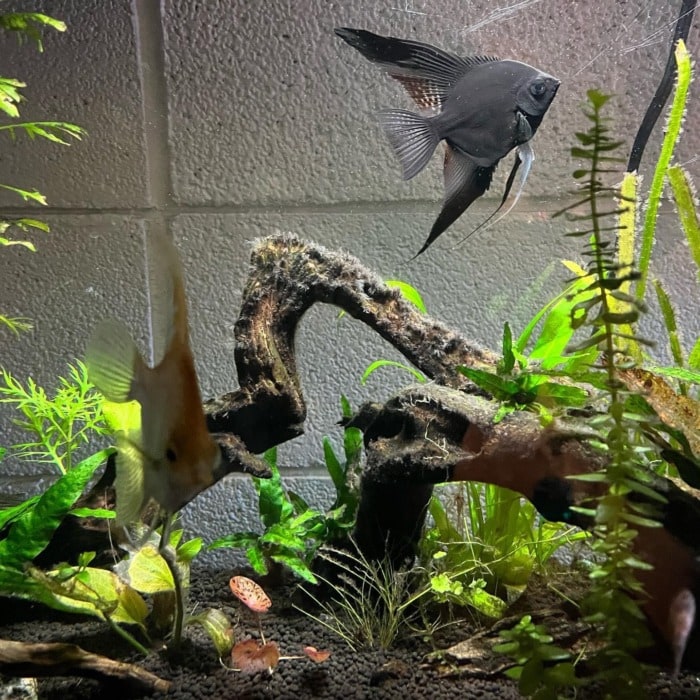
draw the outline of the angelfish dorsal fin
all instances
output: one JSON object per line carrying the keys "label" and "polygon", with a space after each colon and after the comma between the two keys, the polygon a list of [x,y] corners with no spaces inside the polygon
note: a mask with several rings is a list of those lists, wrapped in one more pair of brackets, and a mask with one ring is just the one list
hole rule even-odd
{"label": "angelfish dorsal fin", "polygon": [[187,313],[182,268],[177,250],[174,245],[166,235],[159,233],[151,233],[148,238],[148,275],[149,317],[152,363],[155,367],[161,362],[176,337],[183,342],[187,342]]}
{"label": "angelfish dorsal fin", "polygon": [[421,42],[381,36],[365,30],[346,28],[338,28],[334,32],[347,43],[359,51],[368,60],[380,66],[393,78],[401,82],[419,107],[423,108],[440,109],[450,88],[475,65],[500,60],[494,57],[486,56],[460,57],[428,44]]}

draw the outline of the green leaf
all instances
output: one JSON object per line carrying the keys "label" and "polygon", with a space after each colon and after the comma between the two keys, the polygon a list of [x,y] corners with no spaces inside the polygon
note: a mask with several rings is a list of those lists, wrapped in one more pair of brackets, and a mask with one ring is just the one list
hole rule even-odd
{"label": "green leaf", "polygon": [[273,554],[270,558],[274,561],[284,565],[292,571],[296,575],[310,583],[315,584],[317,583],[317,579],[303,560],[296,556],[279,553],[277,554]]}
{"label": "green leaf", "polygon": [[260,536],[258,533],[252,532],[244,532],[240,533],[235,533],[218,538],[208,545],[205,549],[210,550],[227,547],[230,548],[245,548],[255,544],[259,540]]}
{"label": "green leaf", "polygon": [[365,385],[370,376],[378,369],[382,367],[393,367],[398,368],[412,374],[415,379],[420,383],[425,383],[427,378],[418,370],[410,366],[400,362],[384,359],[380,359],[371,363],[365,370],[360,380],[362,385]]}
{"label": "green leaf", "polygon": [[675,53],[677,66],[676,77],[676,87],[660,153],[653,175],[648,196],[638,263],[640,278],[637,283],[635,293],[638,300],[644,300],[653,244],[655,236],[657,216],[664,185],[677,140],[680,133],[691,79],[691,66],[690,57],[683,41],[679,40],[676,46]]}
{"label": "green leaf", "polygon": [[265,558],[260,548],[256,545],[247,549],[246,555],[253,569],[260,575],[265,575],[269,572],[265,562]]}
{"label": "green leaf", "polygon": [[498,374],[510,374],[514,368],[516,359],[513,350],[512,332],[508,323],[506,321],[503,331],[502,348],[503,358],[498,364]]}
{"label": "green leaf", "polygon": [[8,565],[20,565],[32,560],[41,553],[48,544],[54,532],[71,509],[98,467],[102,465],[115,450],[105,449],[84,460],[62,476],[43,493],[33,507],[21,514],[13,523],[6,538],[0,542],[0,560]]}
{"label": "green leaf", "polygon": [[661,367],[652,365],[648,367],[649,371],[653,373],[661,376],[674,378],[686,382],[694,384],[700,384],[700,370],[681,368],[683,367]]}
{"label": "green leaf", "polygon": [[541,360],[542,368],[549,370],[570,360],[567,351],[567,347],[571,340],[574,330],[570,321],[574,307],[580,303],[589,301],[595,297],[595,291],[591,290],[584,292],[583,290],[588,284],[587,278],[579,278],[571,282],[567,288],[553,305],[547,316],[539,336],[529,355],[529,360]]}
{"label": "green leaf", "polygon": [[277,523],[283,522],[294,514],[293,506],[286,496],[282,483],[280,473],[276,463],[276,448],[272,448],[265,453],[265,459],[270,467],[271,475],[270,479],[263,479],[253,478],[254,484],[259,493],[258,506],[261,521],[267,529]]}
{"label": "green leaf", "polygon": [[700,371],[700,338],[698,338],[693,347],[689,355],[688,360],[688,364],[691,369]]}
{"label": "green leaf", "polygon": [[4,325],[17,336],[22,332],[27,331],[32,329],[32,324],[28,319],[20,317],[11,318],[6,316],[0,315],[0,325]]}
{"label": "green leaf", "polygon": [[16,246],[16,245],[24,247],[32,252],[36,252],[36,248],[33,243],[29,241],[8,239],[4,237],[0,236],[0,246],[6,247],[11,246]]}
{"label": "green leaf", "polygon": [[687,239],[691,255],[697,268],[698,281],[700,281],[700,223],[693,190],[688,175],[678,164],[669,168],[667,173],[683,230]]}
{"label": "green leaf", "polygon": [[323,444],[324,458],[327,470],[332,480],[337,491],[339,491],[345,487],[345,474],[343,469],[333,450],[332,443],[328,437],[323,437]]}
{"label": "green leaf", "polygon": [[309,504],[299,495],[292,491],[288,491],[287,496],[292,504],[296,515],[309,510],[310,508]]}
{"label": "green leaf", "polygon": [[654,279],[653,284],[662,314],[662,317],[668,338],[672,356],[675,363],[681,368],[684,364],[683,352],[679,338],[675,311],[672,305],[669,297],[660,280]]}
{"label": "green leaf", "polygon": [[384,282],[389,287],[398,289],[404,298],[415,306],[422,313],[427,313],[427,310],[421,295],[416,288],[409,284],[400,280],[391,279]]}
{"label": "green leaf", "polygon": [[10,117],[15,118],[19,117],[19,111],[16,106],[23,99],[18,89],[26,87],[26,83],[20,81],[16,79],[0,77],[0,109]]}
{"label": "green leaf", "polygon": [[0,183],[0,188],[14,192],[20,196],[25,201],[34,201],[45,206],[47,204],[45,196],[36,190],[29,191]]}
{"label": "green leaf", "polygon": [[[495,398],[503,400],[510,397],[514,391],[509,391],[508,388],[512,384],[497,375],[487,371],[475,368],[472,368],[461,365],[457,367],[458,372],[465,376],[475,384],[489,393]],[[518,387],[515,387],[516,392]]]}
{"label": "green leaf", "polygon": [[201,625],[211,639],[220,658],[226,657],[230,652],[233,646],[234,638],[234,632],[232,624],[227,617],[221,610],[213,608],[209,608],[196,615],[189,617],[186,622],[187,625],[197,624]]}
{"label": "green leaf", "polygon": [[64,597],[72,601],[72,605],[78,608],[84,605],[88,608],[93,607],[98,611],[109,617],[113,621],[119,623],[143,625],[148,614],[148,608],[144,600],[135,590],[124,583],[114,572],[102,569],[88,567],[80,571],[79,577],[73,584],[71,588],[66,588],[66,596],[57,595],[59,600]]}
{"label": "green leaf", "polygon": [[40,497],[39,495],[35,495],[16,505],[7,507],[0,510],[0,532],[10,523],[18,519],[22,514],[31,509],[33,509]]}
{"label": "green leaf", "polygon": [[199,554],[203,546],[203,540],[200,538],[194,538],[184,543],[176,549],[178,562],[189,563]]}
{"label": "green leaf", "polygon": [[131,587],[142,593],[151,594],[175,590],[175,583],[172,573],[166,561],[154,545],[145,545],[130,557],[127,561],[125,580]]}
{"label": "green leaf", "polygon": [[71,516],[83,518],[87,518],[114,519],[116,515],[115,511],[109,509],[84,507],[80,508],[72,509],[69,513]]}

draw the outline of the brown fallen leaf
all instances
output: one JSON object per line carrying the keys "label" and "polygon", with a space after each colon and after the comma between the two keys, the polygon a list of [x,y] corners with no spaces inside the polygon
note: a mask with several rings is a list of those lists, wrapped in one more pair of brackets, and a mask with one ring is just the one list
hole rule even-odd
{"label": "brown fallen leaf", "polygon": [[325,650],[318,650],[312,646],[305,646],[303,649],[304,654],[309,658],[316,663],[321,663],[326,661],[330,656],[332,652]]}
{"label": "brown fallen leaf", "polygon": [[232,592],[236,597],[250,609],[257,613],[267,612],[271,605],[271,601],[261,586],[249,578],[242,576],[235,576],[230,579],[229,585]]}
{"label": "brown fallen leaf", "polygon": [[234,666],[242,672],[250,674],[268,670],[271,674],[273,669],[278,665],[280,655],[278,647],[275,642],[268,642],[262,645],[253,639],[249,639],[236,643],[231,651],[231,656]]}
{"label": "brown fallen leaf", "polygon": [[668,426],[682,432],[685,436],[694,455],[700,457],[700,403],[689,397],[678,394],[674,391],[673,387],[661,377],[650,371],[638,368],[620,371],[620,378],[629,389],[642,395],[664,423]]}

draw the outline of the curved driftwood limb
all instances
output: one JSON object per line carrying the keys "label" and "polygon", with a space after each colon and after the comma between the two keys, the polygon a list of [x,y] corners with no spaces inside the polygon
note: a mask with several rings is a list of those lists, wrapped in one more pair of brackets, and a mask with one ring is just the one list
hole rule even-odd
{"label": "curved driftwood limb", "polygon": [[22,677],[51,676],[83,676],[101,680],[110,679],[120,682],[133,689],[143,692],[168,692],[171,683],[133,664],[116,661],[103,656],[88,652],[75,644],[63,643],[26,643],[0,639],[0,673],[10,676]]}
{"label": "curved driftwood limb", "polygon": [[205,403],[211,430],[238,435],[250,451],[257,453],[302,433],[306,409],[296,367],[294,344],[296,329],[304,314],[314,303],[332,303],[370,327],[391,344],[428,377],[448,386],[468,386],[468,381],[454,371],[459,364],[480,367],[492,366],[498,360],[496,355],[463,338],[444,325],[422,314],[396,290],[386,286],[380,278],[366,269],[353,257],[308,243],[291,234],[282,234],[258,240],[251,256],[252,269],[244,289],[241,312],[235,327],[236,348],[235,357],[240,389]]}

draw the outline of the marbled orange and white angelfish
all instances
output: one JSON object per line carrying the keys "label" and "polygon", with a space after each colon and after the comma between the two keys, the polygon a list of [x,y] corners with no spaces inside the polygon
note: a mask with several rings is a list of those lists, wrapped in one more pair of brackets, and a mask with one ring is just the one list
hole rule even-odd
{"label": "marbled orange and white angelfish", "polygon": [[103,321],[95,330],[87,347],[86,360],[90,379],[109,402],[122,403],[136,400],[140,406],[140,430],[123,429],[117,436],[116,483],[116,525],[125,525],[138,519],[150,499],[154,499],[169,515],[175,512],[213,481],[213,472],[220,459],[220,451],[207,429],[193,358],[189,343],[186,302],[182,268],[174,244],[164,235],[151,235],[150,239],[151,265],[156,281],[151,284],[151,340],[155,350],[162,349],[162,357],[154,367],[149,367],[141,356],[125,324],[116,320]]}

